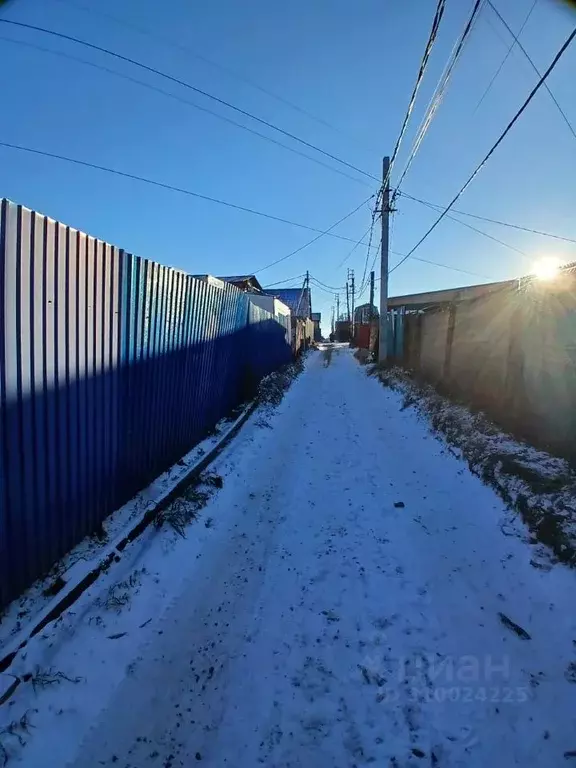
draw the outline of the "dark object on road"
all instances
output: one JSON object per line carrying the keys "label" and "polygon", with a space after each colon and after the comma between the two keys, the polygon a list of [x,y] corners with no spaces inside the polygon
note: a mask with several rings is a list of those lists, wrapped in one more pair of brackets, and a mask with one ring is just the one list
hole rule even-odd
{"label": "dark object on road", "polygon": [[565,677],[567,681],[572,683],[576,683],[576,662],[571,662],[568,666],[565,672]]}
{"label": "dark object on road", "polygon": [[201,477],[201,482],[205,484],[205,485],[209,485],[219,489],[223,488],[223,480],[221,476],[215,473],[207,473]]}
{"label": "dark object on road", "polygon": [[405,503],[401,501],[398,501],[394,503],[394,507],[397,508],[405,508]]}
{"label": "dark object on road", "polygon": [[515,623],[504,614],[500,612],[498,614],[501,621],[503,625],[515,632],[519,637],[526,640],[530,640],[531,636],[521,627]]}

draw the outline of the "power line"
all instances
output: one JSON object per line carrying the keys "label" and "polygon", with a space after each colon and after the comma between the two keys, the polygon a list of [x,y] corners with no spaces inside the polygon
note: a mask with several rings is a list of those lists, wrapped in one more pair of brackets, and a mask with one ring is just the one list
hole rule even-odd
{"label": "power line", "polygon": [[398,182],[396,186],[398,190],[420,148],[425,136],[428,131],[438,109],[443,101],[451,76],[464,48],[466,42],[472,30],[483,0],[476,0],[464,29],[452,52],[447,65],[438,83],[419,128],[406,164]]}
{"label": "power line", "polygon": [[[522,52],[539,78],[542,78],[541,73],[528,53],[506,21],[502,16],[491,0],[487,0],[488,3],[501,22],[513,38],[515,43]],[[547,84],[543,83],[546,90],[556,106],[559,112],[574,138],[576,138],[576,133],[567,116]]]}
{"label": "power line", "polygon": [[12,20],[0,19],[0,23],[7,24],[44,33],[79,44],[126,62],[185,87],[237,112],[290,138],[369,178],[380,181],[377,177],[349,163],[305,140],[233,104],[178,78],[131,58],[101,46],[88,42],[76,37],[42,27]]}
{"label": "power line", "polygon": [[560,49],[547,69],[538,82],[495,143],[465,183],[438,218],[416,244],[401,261],[389,271],[392,272],[408,259],[427,238],[448,213],[454,204],[468,187],[499,146],[523,113],[558,62],[576,36],[576,28],[575,28]]}
{"label": "power line", "polygon": [[261,268],[254,270],[253,274],[260,273],[284,261],[308,247],[326,235],[344,221],[349,218],[354,214],[374,197],[373,194],[354,209],[338,220],[325,230],[321,231],[318,235],[311,240],[287,254]]}
{"label": "power line", "polygon": [[[503,246],[520,254],[530,260],[530,256],[524,251],[508,243],[497,238],[492,235],[465,222],[447,213],[447,217],[453,221],[485,237],[494,241]],[[438,206],[421,200],[416,200],[425,206],[437,212],[442,211],[442,206]]]}
{"label": "power line", "polygon": [[[416,261],[439,267],[452,271],[464,274],[471,276],[489,280],[495,280],[495,278],[483,274],[470,271],[442,263],[426,259],[420,257],[412,256],[411,258]],[[391,251],[394,255],[403,256],[399,252]],[[374,280],[376,282],[381,281],[380,276]]]}
{"label": "power line", "polygon": [[360,245],[363,244],[365,237],[370,233],[370,226],[364,233],[358,241],[356,241],[353,247],[338,264],[336,269],[340,269],[348,260]]}
{"label": "power line", "polygon": [[418,91],[422,82],[427,66],[432,48],[436,39],[438,31],[445,9],[445,0],[438,0],[436,10],[427,42],[422,58],[420,66],[408,106],[395,147],[392,154],[386,179],[383,180],[382,186],[386,187],[390,177],[400,146],[405,134],[410,117],[414,107]]}
{"label": "power line", "polygon": [[298,280],[304,277],[305,275],[303,272],[302,274],[289,278],[282,280],[280,280],[274,283],[270,283],[267,287],[273,287],[284,283],[291,282],[295,280]]}
{"label": "power line", "polygon": [[[477,277],[488,279],[494,279],[484,274],[474,272],[431,260],[426,259],[419,257],[413,256],[412,259],[421,262],[446,269],[457,272],[472,276]],[[403,255],[396,252],[392,252],[396,255]]]}
{"label": "power line", "polygon": [[379,201],[384,189],[389,182],[392,169],[407,128],[408,123],[414,107],[417,95],[425,73],[430,55],[437,36],[438,30],[444,13],[446,0],[438,0],[436,10],[429,35],[408,106],[391,158],[386,176],[382,181],[376,198],[370,226],[366,232],[339,264],[338,268],[343,266],[369,233],[369,240],[364,270],[363,283],[370,252],[374,224]]}
{"label": "power line", "polygon": [[376,215],[377,211],[375,206],[373,210],[370,228],[369,238],[364,266],[363,273],[360,285],[364,287],[367,271],[368,262],[370,257],[371,246],[373,237],[374,227],[376,220]]}
{"label": "power line", "polygon": [[337,287],[333,286],[331,286],[319,280],[319,279],[312,275],[310,275],[310,279],[313,280],[321,285],[325,288],[330,290],[334,292],[338,292],[343,290],[344,286]]}
{"label": "power line", "polygon": [[521,26],[516,36],[510,45],[498,68],[478,102],[472,114],[475,114],[485,99],[506,63],[519,39],[537,4],[538,0],[533,0],[532,5]]}
{"label": "power line", "polygon": [[[474,214],[453,208],[453,213],[473,218],[495,224],[522,231],[576,244],[576,239],[566,237],[535,229],[487,217]],[[442,206],[420,199],[403,192],[399,192],[400,195],[416,202],[432,206],[438,208],[442,208]]]}
{"label": "power line", "polygon": [[335,292],[339,292],[343,290],[343,288],[337,289],[335,291],[326,288],[322,285],[314,283],[313,282],[314,287],[320,290],[333,296]]}
{"label": "power line", "polygon": [[[375,264],[381,249],[381,239],[380,242],[376,249],[372,263],[368,274],[374,270]],[[369,285],[369,276],[363,285],[361,285],[359,293],[359,298],[363,295],[367,289]],[[392,234],[394,222],[394,218],[392,218],[392,229],[391,233],[390,240],[392,240]],[[390,253],[395,253],[394,251],[390,251]]]}
{"label": "power line", "polygon": [[[321,236],[330,234],[329,231],[319,229],[270,214],[199,193],[173,185],[93,163],[62,155],[6,142],[0,140],[0,146],[20,151],[64,161],[77,165],[94,169],[154,186],[217,204],[254,215],[314,232],[320,232]],[[353,242],[352,238],[336,235],[331,236]],[[357,210],[372,198],[368,198],[356,210]]]}
{"label": "power line", "polygon": [[69,60],[75,61],[133,83],[199,110],[256,136],[264,140],[281,147],[289,151],[351,180],[369,187],[369,182],[357,178],[340,169],[326,163],[299,150],[216,112],[182,97],[139,79],[107,67],[61,51],[55,51],[33,43],[14,39],[0,35],[0,40],[30,48]]}
{"label": "power line", "polygon": [[62,3],[110,20],[119,25],[135,31],[172,49],[177,49],[219,70],[232,79],[242,82],[285,105],[314,121],[342,135],[347,135],[344,131],[286,98],[262,86],[253,80],[218,62],[195,51],[191,48],[162,35],[154,34],[147,28],[133,23],[109,13],[105,12],[100,9],[90,8],[70,0],[57,0]]}

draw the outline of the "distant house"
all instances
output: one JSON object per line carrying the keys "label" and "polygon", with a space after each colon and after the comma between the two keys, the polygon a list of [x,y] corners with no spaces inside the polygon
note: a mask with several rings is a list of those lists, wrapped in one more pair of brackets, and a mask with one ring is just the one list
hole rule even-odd
{"label": "distant house", "polygon": [[269,288],[265,288],[264,293],[277,298],[289,307],[294,317],[304,319],[310,319],[312,312],[311,293],[309,288],[300,288],[283,289]]}
{"label": "distant house", "polygon": [[[370,319],[370,303],[366,303],[357,307],[354,312],[354,320],[356,324],[365,324],[369,323]],[[372,304],[372,319],[377,319],[379,315],[378,309]]]}
{"label": "distant house", "polygon": [[311,319],[314,324],[314,341],[318,342],[322,341],[322,336],[320,327],[321,319],[321,313],[311,313]]}
{"label": "distant house", "polygon": [[314,324],[311,319],[312,309],[310,288],[304,288],[286,289],[280,289],[272,288],[264,289],[265,294],[279,299],[282,303],[289,307],[292,317],[292,347],[296,355],[303,349],[306,349],[314,338]]}
{"label": "distant house", "polygon": [[249,298],[251,303],[265,310],[275,317],[278,322],[286,329],[285,337],[287,345],[292,345],[292,330],[291,313],[289,308],[277,298],[271,296],[252,293]]}
{"label": "distant house", "polygon": [[214,277],[212,275],[204,274],[193,275],[199,280],[200,279],[213,284],[215,280],[228,283],[233,285],[243,292],[249,293],[262,294],[264,293],[263,289],[255,275],[220,276]]}
{"label": "distant house", "polygon": [[265,293],[263,289],[255,275],[240,275],[236,276],[220,276],[219,279],[225,282],[231,283],[244,292],[261,294]]}

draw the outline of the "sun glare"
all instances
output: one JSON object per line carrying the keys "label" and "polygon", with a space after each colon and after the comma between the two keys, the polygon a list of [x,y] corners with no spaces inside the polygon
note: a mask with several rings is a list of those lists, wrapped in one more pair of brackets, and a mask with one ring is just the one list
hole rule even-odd
{"label": "sun glare", "polygon": [[559,259],[552,257],[541,258],[534,266],[533,271],[538,279],[546,281],[554,280],[558,276],[561,264]]}

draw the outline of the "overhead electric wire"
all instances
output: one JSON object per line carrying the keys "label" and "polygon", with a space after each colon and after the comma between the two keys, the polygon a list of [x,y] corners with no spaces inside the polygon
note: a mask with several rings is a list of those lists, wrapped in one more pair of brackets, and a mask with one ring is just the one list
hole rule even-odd
{"label": "overhead electric wire", "polygon": [[376,199],[370,227],[339,264],[337,268],[341,268],[363,241],[369,233],[369,240],[364,270],[363,283],[369,257],[373,230],[378,203],[384,190],[389,183],[393,167],[403,139],[415,104],[416,98],[426,70],[431,51],[434,45],[445,8],[446,0],[438,0],[436,9],[429,35],[404,119],[390,160],[386,176],[382,181]]}
{"label": "overhead electric wire", "polygon": [[402,141],[406,132],[407,126],[415,104],[416,98],[426,70],[431,51],[435,42],[440,24],[444,13],[446,0],[438,0],[435,15],[433,19],[432,25],[424,52],[408,106],[390,161],[387,178],[383,180],[383,188],[388,184],[395,161]]}
{"label": "overhead electric wire", "polygon": [[7,19],[0,19],[0,23],[10,25],[43,33],[76,43],[126,62],[159,76],[193,91],[214,101],[280,133],[369,178],[380,181],[377,177],[371,174],[303,139],[233,104],[191,84],[183,80],[129,57],[101,46],[88,42],[77,37],[39,26]]}
{"label": "overhead electric wire", "polygon": [[272,283],[268,283],[267,287],[273,287],[284,283],[291,282],[295,280],[298,280],[304,277],[305,275],[303,272],[302,274],[289,278]]}
{"label": "overhead electric wire", "polygon": [[532,5],[521,26],[517,34],[514,38],[499,66],[477,104],[473,112],[474,115],[488,94],[506,63],[526,26],[537,4],[538,0],[533,0]]}
{"label": "overhead electric wire", "polygon": [[351,175],[340,169],[326,163],[299,150],[216,112],[152,84],[94,62],[63,52],[54,50],[32,43],[15,39],[0,35],[0,40],[30,48],[77,62],[128,81],[211,115],[216,118],[232,125],[304,158],[351,180],[366,186],[372,186],[369,182]]}
{"label": "overhead electric wire", "polygon": [[[489,280],[495,280],[495,278],[483,274],[470,271],[449,265],[434,261],[414,256],[410,258],[414,260],[460,273]],[[394,255],[403,256],[399,252],[391,251]],[[374,282],[379,282],[382,278],[377,277]]]}
{"label": "overhead electric wire", "polygon": [[105,12],[100,9],[89,8],[72,0],[57,0],[63,4],[79,9],[85,12],[95,14],[112,21],[116,24],[123,26],[173,49],[177,49],[219,70],[229,77],[244,83],[266,95],[280,102],[312,120],[342,135],[347,135],[344,131],[286,98],[264,87],[255,81],[216,61],[195,51],[191,48],[167,37],[152,32],[147,28]]}
{"label": "overhead electric wire", "polygon": [[396,190],[398,190],[419,150],[446,92],[452,74],[476,21],[483,0],[476,0],[464,29],[460,37],[452,51],[447,65],[438,83],[420,126],[404,169],[396,185]]}
{"label": "overhead electric wire", "polygon": [[367,274],[368,261],[369,261],[374,228],[376,221],[377,215],[376,217],[377,212],[376,205],[373,210],[372,215],[370,230],[369,238],[364,266],[363,273],[360,285],[364,286]]}
{"label": "overhead electric wire", "polygon": [[333,292],[340,291],[344,289],[344,286],[337,287],[331,286],[319,280],[319,279],[312,275],[310,275],[310,279],[313,280],[318,283],[325,288],[328,289],[332,290]]}
{"label": "overhead electric wire", "polygon": [[[474,272],[460,268],[430,260],[419,257],[413,256],[412,258],[417,261],[454,271],[472,276],[479,277],[487,279],[493,279],[488,276],[483,274]],[[401,255],[396,252],[395,251],[396,255]]]}
{"label": "overhead electric wire", "polygon": [[[487,0],[489,5],[510,34],[513,38],[515,43],[522,52],[539,78],[542,78],[542,75],[527,51],[519,40],[517,35],[513,31],[491,0]],[[544,87],[557,108],[559,112],[574,138],[576,138],[576,132],[567,116],[549,87],[545,82]]]}
{"label": "overhead electric wire", "polygon": [[355,242],[355,244],[352,248],[337,265],[337,269],[341,268],[357,249],[364,241],[365,237],[369,236],[370,226],[363,234],[359,240]]}
{"label": "overhead electric wire", "polygon": [[[511,223],[467,212],[460,209],[453,208],[452,212],[460,215],[469,217],[514,229],[555,239],[571,243],[576,244],[576,239],[566,237],[543,231],[534,229]],[[413,201],[439,208],[443,207],[408,194],[404,192],[400,192],[399,194]]]}
{"label": "overhead electric wire", "polygon": [[373,194],[354,209],[338,220],[325,230],[321,231],[316,237],[300,246],[289,253],[262,267],[253,271],[253,274],[260,273],[284,261],[305,249],[317,241],[324,236],[327,235],[341,223],[352,216],[372,199],[374,196]]}
{"label": "overhead electric wire", "polygon": [[391,273],[407,260],[426,239],[445,217],[456,202],[468,187],[496,150],[521,116],[540,88],[544,84],[546,79],[554,69],[576,35],[576,28],[575,28],[558,51],[550,65],[540,79],[492,147],[461,188],[432,225],[403,259],[390,270]]}
{"label": "overhead electric wire", "polygon": [[[355,242],[352,238],[336,235],[332,235],[329,231],[320,229],[254,209],[209,196],[190,190],[130,173],[121,171],[89,162],[46,151],[36,149],[3,141],[0,141],[0,146],[67,162],[81,166],[94,169],[154,186],[217,204],[254,215],[314,232],[319,232],[321,236],[327,235],[351,242]],[[368,198],[354,211],[346,216],[342,221],[368,202],[372,198]]]}
{"label": "overhead electric wire", "polygon": [[[520,254],[528,259],[532,258],[526,252],[498,238],[459,219],[452,215],[447,214],[447,217],[453,221],[485,237],[494,241],[503,246]],[[442,206],[438,206],[434,204],[418,200],[422,204],[427,207],[438,212],[442,210]]]}
{"label": "overhead electric wire", "polygon": [[329,294],[333,296],[335,294],[333,293],[338,293],[342,292],[343,288],[337,289],[328,289],[319,284],[313,283],[314,287]]}

